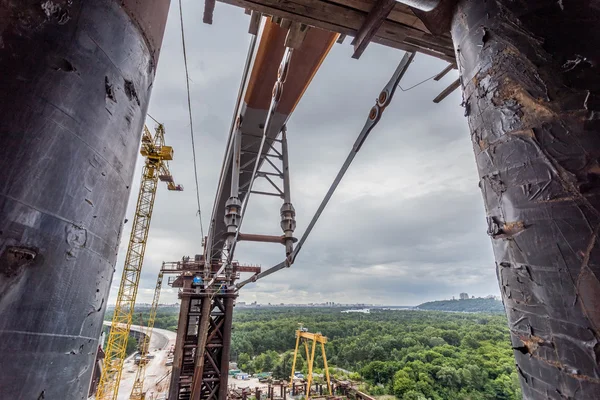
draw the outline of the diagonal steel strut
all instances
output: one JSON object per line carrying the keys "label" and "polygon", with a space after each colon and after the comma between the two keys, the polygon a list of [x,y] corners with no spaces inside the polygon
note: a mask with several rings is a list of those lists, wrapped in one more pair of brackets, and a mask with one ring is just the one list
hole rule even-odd
{"label": "diagonal steel strut", "polygon": [[375,104],[370,111],[366,122],[358,136],[350,152],[309,224],[306,230],[293,251],[285,260],[274,266],[236,285],[236,290],[240,289],[247,284],[272,274],[286,267],[290,267],[294,262],[304,243],[310,234],[335,191],[354,159],[356,155],[372,130],[379,121],[383,112],[390,103],[398,85],[414,58],[415,53],[407,52],[402,59],[390,80],[380,93]]}

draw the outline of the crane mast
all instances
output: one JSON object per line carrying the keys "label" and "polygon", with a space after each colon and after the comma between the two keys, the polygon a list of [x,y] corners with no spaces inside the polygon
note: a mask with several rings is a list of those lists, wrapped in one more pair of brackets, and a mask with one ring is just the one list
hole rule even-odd
{"label": "crane mast", "polygon": [[140,347],[141,358],[130,397],[131,400],[143,400],[145,397],[145,393],[143,389],[147,359],[147,354],[149,350],[150,341],[158,307],[163,278],[163,270],[161,269],[158,276],[148,322],[145,338]]}
{"label": "crane mast", "polygon": [[184,187],[175,184],[167,162],[173,159],[173,148],[164,144],[165,129],[163,125],[159,123],[153,136],[145,125],[143,130],[140,154],[146,158],[142,173],[141,183],[123,272],[105,353],[106,355],[96,398],[100,400],[116,400],[123,367],[127,344],[134,312],[134,306],[138,289],[157,187],[159,180],[167,183],[168,190],[175,191],[182,191]]}

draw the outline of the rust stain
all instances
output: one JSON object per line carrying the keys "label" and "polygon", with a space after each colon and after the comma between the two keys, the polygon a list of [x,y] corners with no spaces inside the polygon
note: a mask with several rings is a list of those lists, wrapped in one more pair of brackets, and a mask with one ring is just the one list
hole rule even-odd
{"label": "rust stain", "polygon": [[570,196],[566,196],[562,197],[559,197],[546,200],[543,199],[535,201],[537,203],[554,203],[570,201],[574,201],[578,199],[578,197]]}
{"label": "rust stain", "polygon": [[590,255],[594,247],[597,240],[598,228],[600,227],[597,227],[594,232],[590,239],[587,247],[585,253],[581,254],[583,258],[581,268],[582,266],[582,271],[580,272],[580,276],[582,272],[583,274],[583,268],[588,266]]}
{"label": "rust stain", "polygon": [[528,354],[533,358],[552,366],[562,371],[575,379],[595,383],[600,383],[600,379],[591,377],[587,375],[577,373],[569,372],[571,369],[566,366],[559,361],[549,360],[535,353],[540,346],[547,346],[554,347],[553,343],[534,335],[526,336],[518,335],[519,340],[523,343],[522,347],[515,349]]}
{"label": "rust stain", "polygon": [[526,129],[516,130],[507,133],[517,136],[529,137],[530,138],[535,138],[535,133],[533,129],[529,128]]}
{"label": "rust stain", "polygon": [[505,236],[513,236],[525,230],[527,228],[526,227],[523,221],[515,221],[513,222],[505,222],[501,229]]}
{"label": "rust stain", "polygon": [[[600,291],[600,281],[594,272],[586,264],[582,269],[578,277],[577,284],[577,290],[580,301],[579,303],[587,316],[592,326],[591,328],[595,332],[596,336],[600,336],[600,299],[597,295]],[[589,253],[585,255],[589,260]]]}
{"label": "rust stain", "polygon": [[528,128],[535,126],[540,126],[540,124],[547,120],[554,120],[559,116],[550,108],[548,106],[543,99],[537,99],[532,97],[523,87],[523,86],[513,80],[509,77],[505,77],[502,85],[499,86],[496,98],[504,101],[507,99],[515,99],[523,109],[521,120],[524,125]]}
{"label": "rust stain", "polygon": [[592,252],[595,247],[600,229],[600,225],[598,225],[591,236],[585,252],[581,254],[582,258],[581,269],[577,279],[576,285],[577,293],[583,313],[587,316],[592,326],[591,328],[597,336],[600,336],[600,298],[598,298],[597,293],[600,293],[600,281],[594,272],[590,269],[589,264],[590,257]]}
{"label": "rust stain", "polygon": [[528,336],[518,335],[519,340],[523,343],[523,347],[518,349],[525,353],[525,352],[531,355],[536,352],[538,348],[546,342],[544,339],[534,335]]}
{"label": "rust stain", "polygon": [[481,151],[483,151],[488,147],[488,143],[485,140],[481,139],[478,142],[478,144],[480,148]]}

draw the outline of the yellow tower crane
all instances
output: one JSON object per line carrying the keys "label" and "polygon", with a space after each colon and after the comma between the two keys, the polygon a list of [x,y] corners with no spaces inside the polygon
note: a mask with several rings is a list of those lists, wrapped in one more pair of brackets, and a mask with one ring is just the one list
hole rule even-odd
{"label": "yellow tower crane", "polygon": [[106,348],[104,364],[96,396],[97,400],[116,400],[119,386],[134,309],[151,219],[158,181],[166,181],[168,190],[177,191],[182,191],[184,187],[175,184],[167,162],[173,159],[173,148],[164,144],[165,131],[163,124],[158,124],[153,137],[146,126],[144,127],[140,152],[145,158],[141,182],[130,239],[126,255],[124,268]]}
{"label": "yellow tower crane", "polygon": [[145,337],[140,347],[140,352],[141,356],[138,370],[137,371],[136,376],[130,397],[131,400],[145,400],[145,393],[143,389],[147,359],[147,355],[149,351],[149,347],[159,302],[160,292],[162,287],[163,275],[163,270],[161,269],[158,276],[153,299],[150,311]]}
{"label": "yellow tower crane", "polygon": [[[307,387],[306,400],[310,399],[310,394],[313,375],[313,368],[315,357],[316,344],[320,342],[324,366],[325,373],[327,384],[328,392],[331,397],[332,392],[328,367],[325,348],[325,343],[327,343],[327,338],[320,333],[311,333],[301,326],[300,329],[296,330],[296,343],[293,360],[290,382],[291,386],[295,376],[295,369],[299,346],[302,340],[306,352],[306,356],[308,367]],[[309,351],[309,342],[312,342],[311,351]]]}

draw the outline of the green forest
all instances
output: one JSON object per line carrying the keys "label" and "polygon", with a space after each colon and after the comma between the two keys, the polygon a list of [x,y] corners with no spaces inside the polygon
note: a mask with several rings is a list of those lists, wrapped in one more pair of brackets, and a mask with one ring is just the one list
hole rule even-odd
{"label": "green forest", "polygon": [[448,300],[427,302],[417,306],[418,309],[423,310],[451,311],[452,312],[481,312],[504,313],[504,307],[502,302],[494,299],[476,298],[474,299]]}
{"label": "green forest", "polygon": [[[288,376],[291,370],[291,354],[295,344],[295,331],[300,323],[312,332],[320,332],[329,338],[326,350],[331,371],[338,374],[343,370],[352,379],[364,379],[366,391],[373,395],[393,395],[402,400],[441,400],[458,399],[471,400],[522,399],[505,316],[496,314],[475,314],[401,310],[397,311],[371,310],[371,314],[341,313],[339,309],[289,308],[271,308],[267,309],[239,309],[234,315],[232,359],[238,359],[238,366],[250,373],[273,369],[274,375]],[[322,366],[322,359],[317,351],[316,366]]]}
{"label": "green forest", "polygon": [[[154,327],[167,330],[176,331],[179,313],[179,307],[160,307],[157,311]],[[148,321],[150,308],[146,306],[136,306],[135,311],[135,315],[132,323],[136,325],[146,325]],[[114,308],[108,308],[105,314],[104,320],[110,321],[113,317]]]}
{"label": "green forest", "polygon": [[[391,395],[402,400],[515,400],[522,398],[510,342],[506,316],[496,313],[462,313],[404,310],[371,310],[371,314],[343,313],[337,308],[277,308],[235,309],[233,325],[231,359],[238,362],[238,367],[249,373],[272,371],[275,378],[286,378],[290,376],[296,329],[301,324],[311,332],[320,332],[329,338],[326,349],[330,372],[335,376],[362,381],[362,389],[373,396]],[[171,309],[159,310],[155,326],[175,331],[178,314]],[[316,373],[322,373],[323,361],[318,349],[315,362]],[[306,372],[306,365],[301,352],[296,370]],[[145,320],[148,310],[140,309]]]}

